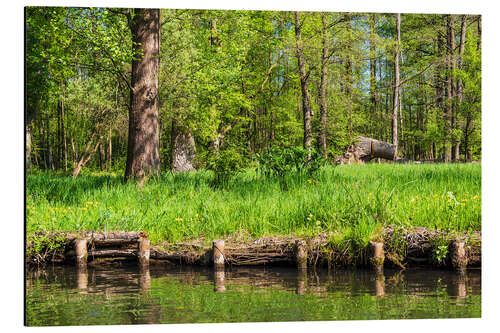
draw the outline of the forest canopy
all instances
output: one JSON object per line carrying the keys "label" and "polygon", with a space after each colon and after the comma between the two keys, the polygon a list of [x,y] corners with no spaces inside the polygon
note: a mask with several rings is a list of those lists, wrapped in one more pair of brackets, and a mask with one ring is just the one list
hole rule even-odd
{"label": "forest canopy", "polygon": [[[60,170],[78,175],[82,168],[123,172],[130,167],[133,174],[138,176],[128,154],[148,154],[149,149],[139,146],[131,153],[130,133],[145,124],[141,112],[148,108],[149,129],[155,148],[150,151],[155,157],[148,164],[150,170],[188,171],[196,168],[235,169],[253,162],[261,154],[276,148],[286,149],[301,146],[308,151],[314,150],[330,160],[342,153],[359,135],[397,144],[398,157],[413,160],[471,161],[481,159],[481,16],[473,15],[343,13],[161,9],[155,10],[96,8],[26,7],[25,35],[26,93],[26,170]],[[137,100],[137,87],[143,77],[151,80],[145,100]],[[139,73],[146,59],[154,64],[149,75]],[[144,26],[150,30],[152,39],[144,39]]]}

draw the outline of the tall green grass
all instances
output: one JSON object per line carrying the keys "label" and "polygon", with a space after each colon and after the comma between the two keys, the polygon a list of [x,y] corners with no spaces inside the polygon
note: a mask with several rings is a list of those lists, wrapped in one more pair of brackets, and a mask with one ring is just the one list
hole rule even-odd
{"label": "tall green grass", "polygon": [[364,244],[385,225],[395,225],[405,227],[419,226],[455,231],[473,231],[481,229],[481,166],[477,164],[445,164],[423,165],[370,164],[350,166],[324,167],[313,176],[289,174],[282,177],[266,178],[249,169],[232,178],[223,186],[214,186],[214,174],[208,171],[200,171],[184,174],[163,173],[159,177],[151,179],[143,187],[130,183],[124,184],[121,175],[111,174],[86,175],[75,179],[47,173],[27,174],[27,234],[42,230],[104,230],[147,231],[154,244],[166,240],[174,242],[203,236],[208,240],[240,232],[256,237],[266,234],[283,235],[287,234],[312,235],[324,232],[335,232],[336,241],[349,238]]}

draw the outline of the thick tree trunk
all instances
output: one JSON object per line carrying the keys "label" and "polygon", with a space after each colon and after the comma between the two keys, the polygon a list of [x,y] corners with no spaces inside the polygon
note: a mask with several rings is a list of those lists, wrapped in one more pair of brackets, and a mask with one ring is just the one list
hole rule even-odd
{"label": "thick tree trunk", "polygon": [[129,118],[128,153],[125,174],[125,180],[131,178],[140,179],[159,172],[160,167],[159,148],[158,113],[158,80],[160,29],[160,9],[135,9],[135,15],[131,27],[135,50],[144,55],[132,61],[132,71]]}
{"label": "thick tree trunk", "polygon": [[392,142],[396,149],[396,153],[394,159],[397,155],[398,139],[398,118],[399,96],[400,85],[399,72],[399,56],[401,39],[400,38],[400,30],[401,14],[397,12],[396,17],[396,32],[397,44],[395,52],[394,73],[394,87],[393,102],[392,125]]}
{"label": "thick tree trunk", "polygon": [[327,20],[326,13],[322,13],[322,43],[321,66],[321,73],[319,94],[320,112],[320,143],[322,151],[324,158],[327,158],[327,103],[326,98],[327,76],[327,60],[328,56],[327,29]]}
{"label": "thick tree trunk", "polygon": [[171,172],[187,172],[195,169],[194,164],[195,154],[196,152],[194,139],[189,130],[186,129],[178,124],[175,120],[172,121],[171,142]]}
{"label": "thick tree trunk", "polygon": [[303,147],[309,151],[309,155],[308,158],[310,158],[311,142],[312,138],[311,121],[311,112],[310,99],[308,89],[308,78],[305,67],[305,63],[301,29],[300,15],[299,12],[294,12],[295,20],[296,49],[296,56],[298,61],[299,71],[299,75],[301,87],[302,100],[303,122]]}
{"label": "thick tree trunk", "polygon": [[383,158],[389,160],[395,160],[396,158],[397,150],[395,145],[382,141],[376,140],[376,139],[359,136],[343,155],[335,158],[335,161],[344,164],[364,163],[369,161],[374,158]]}

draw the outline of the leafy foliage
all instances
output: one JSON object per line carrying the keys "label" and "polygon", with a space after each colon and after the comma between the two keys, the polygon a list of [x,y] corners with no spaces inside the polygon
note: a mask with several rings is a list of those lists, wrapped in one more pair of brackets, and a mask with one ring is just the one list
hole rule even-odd
{"label": "leafy foliage", "polygon": [[290,173],[299,173],[311,174],[317,171],[322,166],[326,164],[326,161],[323,156],[314,149],[311,149],[310,153],[305,149],[301,147],[284,148],[276,147],[272,147],[266,152],[254,154],[255,159],[258,164],[258,172],[263,175],[268,176],[278,176],[282,177]]}

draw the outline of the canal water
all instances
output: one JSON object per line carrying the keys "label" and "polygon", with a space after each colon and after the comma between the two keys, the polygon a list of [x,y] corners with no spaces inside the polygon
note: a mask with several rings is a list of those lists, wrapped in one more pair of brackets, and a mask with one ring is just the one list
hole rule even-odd
{"label": "canal water", "polygon": [[293,268],[227,268],[222,272],[215,272],[209,268],[187,266],[179,267],[152,266],[149,270],[140,270],[136,267],[90,267],[85,270],[69,267],[54,266],[41,270],[28,271],[26,282],[26,322],[27,326],[188,323],[237,322],[362,320],[391,319],[441,318],[472,318],[481,316],[481,271],[473,270],[463,274],[442,270],[417,270],[396,271],[386,270],[382,276],[367,270],[335,270],[299,271]]}

